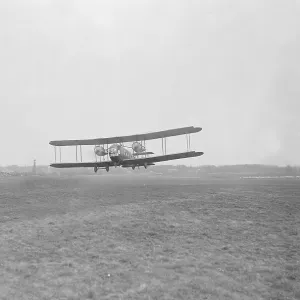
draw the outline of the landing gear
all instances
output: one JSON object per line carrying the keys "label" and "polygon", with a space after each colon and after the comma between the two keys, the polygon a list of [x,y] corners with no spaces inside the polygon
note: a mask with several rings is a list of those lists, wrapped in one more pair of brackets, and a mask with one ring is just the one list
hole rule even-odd
{"label": "landing gear", "polygon": [[106,166],[105,168],[108,173],[109,171],[109,166]]}
{"label": "landing gear", "polygon": [[132,170],[136,169],[135,168],[135,164],[133,167],[132,165]]}
{"label": "landing gear", "polygon": [[147,165],[148,166],[146,162],[144,164],[144,168],[147,169]]}
{"label": "landing gear", "polygon": [[97,173],[98,169],[98,167],[96,166],[94,166],[94,172]]}

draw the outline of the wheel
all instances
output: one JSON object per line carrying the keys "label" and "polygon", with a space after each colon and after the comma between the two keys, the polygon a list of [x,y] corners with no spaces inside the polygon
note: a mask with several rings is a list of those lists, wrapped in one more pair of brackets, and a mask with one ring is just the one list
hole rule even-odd
{"label": "wheel", "polygon": [[94,172],[97,173],[98,169],[96,165],[94,168]]}
{"label": "wheel", "polygon": [[136,169],[135,168],[135,166],[132,166],[132,170]]}
{"label": "wheel", "polygon": [[109,166],[106,166],[106,171],[109,172]]}

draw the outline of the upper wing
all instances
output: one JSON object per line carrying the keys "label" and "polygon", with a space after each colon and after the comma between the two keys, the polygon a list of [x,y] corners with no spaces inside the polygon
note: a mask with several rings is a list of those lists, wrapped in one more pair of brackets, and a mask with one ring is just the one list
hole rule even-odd
{"label": "upper wing", "polygon": [[201,152],[189,151],[191,152],[186,152],[171,154],[156,156],[143,158],[129,159],[123,161],[122,164],[123,165],[139,165],[150,164],[152,163],[165,161],[174,160],[178,159],[195,157],[200,156],[204,154],[205,153]]}
{"label": "upper wing", "polygon": [[155,139],[180,135],[181,135],[199,132],[203,128],[190,126],[191,127],[186,127],[168,130],[149,133],[139,134],[134,135],[124,136],[105,138],[90,139],[78,140],[66,140],[52,141],[48,144],[55,146],[63,146],[86,145],[95,145],[108,144],[117,143],[130,142]]}
{"label": "upper wing", "polygon": [[114,163],[111,161],[105,161],[103,162],[88,162],[70,163],[54,163],[50,164],[51,167],[60,168],[71,168],[88,167],[93,167],[97,166],[99,168],[104,168],[108,166],[114,166]]}

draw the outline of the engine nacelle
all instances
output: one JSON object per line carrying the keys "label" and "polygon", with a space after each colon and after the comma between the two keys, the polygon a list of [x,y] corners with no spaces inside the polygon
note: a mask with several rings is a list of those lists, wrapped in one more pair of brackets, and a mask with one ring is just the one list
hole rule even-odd
{"label": "engine nacelle", "polygon": [[96,146],[95,145],[94,152],[97,156],[105,156],[107,153],[104,147],[102,146],[98,146],[100,145]]}
{"label": "engine nacelle", "polygon": [[137,153],[144,152],[146,150],[144,146],[142,146],[142,144],[138,142],[134,142],[132,145],[132,147],[133,151]]}

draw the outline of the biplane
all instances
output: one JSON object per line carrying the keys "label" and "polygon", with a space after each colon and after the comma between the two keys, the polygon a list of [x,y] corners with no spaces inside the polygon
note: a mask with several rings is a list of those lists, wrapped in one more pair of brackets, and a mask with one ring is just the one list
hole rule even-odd
{"label": "biplane", "polygon": [[[55,163],[50,164],[51,167],[62,168],[93,167],[95,174],[100,169],[104,169],[108,172],[111,167],[115,167],[132,168],[133,170],[137,167],[144,166],[145,170],[149,166],[154,165],[159,162],[200,156],[204,154],[203,152],[196,152],[191,150],[190,134],[198,132],[203,128],[190,126],[191,127],[186,127],[149,133],[115,137],[77,140],[64,140],[50,141],[49,144],[54,146],[55,158]],[[166,141],[167,137],[179,136],[177,135],[186,135],[186,139],[187,151],[178,153],[167,154]],[[61,158],[61,147],[65,147],[68,146],[75,146],[76,150],[76,162],[72,163],[62,163]],[[146,149],[146,141],[153,140],[156,139],[161,139],[162,143],[162,155],[153,155],[154,153]],[[82,146],[86,145],[94,146],[95,161],[89,162],[83,162],[82,157]],[[59,147],[59,162],[57,162],[57,147]],[[131,147],[123,144],[125,143],[132,143]],[[79,148],[80,155],[78,155],[78,146]]]}

